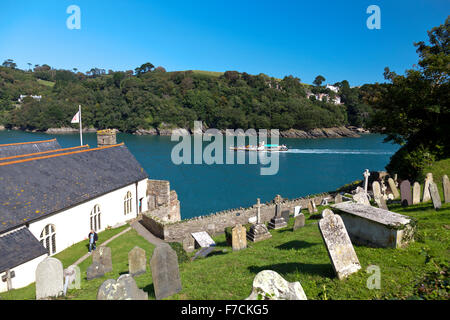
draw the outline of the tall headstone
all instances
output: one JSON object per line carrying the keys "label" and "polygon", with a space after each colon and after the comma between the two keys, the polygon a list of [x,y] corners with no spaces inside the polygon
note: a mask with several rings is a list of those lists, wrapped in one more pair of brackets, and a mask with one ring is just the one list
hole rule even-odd
{"label": "tall headstone", "polygon": [[450,203],[450,184],[449,179],[447,175],[444,175],[442,179],[443,179],[442,185],[443,184],[444,202],[446,203]]}
{"label": "tall headstone", "polygon": [[423,195],[422,202],[426,202],[431,200],[431,194],[430,196],[429,186],[432,181],[433,183],[433,178],[432,173],[427,173],[424,185],[424,190]]}
{"label": "tall headstone", "polygon": [[37,267],[35,272],[36,282],[36,300],[43,299],[61,296],[64,290],[64,278],[63,267],[62,263],[57,259],[52,257],[48,257],[40,262]]}
{"label": "tall headstone", "polygon": [[166,243],[158,244],[154,251],[150,263],[155,294],[157,301],[177,293],[182,289],[179,271],[177,253]]}
{"label": "tall headstone", "polygon": [[430,182],[429,185],[429,190],[430,194],[433,204],[434,208],[437,209],[441,208],[442,205],[441,200],[437,186],[434,182]]}
{"label": "tall headstone", "polygon": [[421,203],[420,202],[420,194],[421,188],[419,183],[418,182],[414,182],[413,187],[413,205]]}
{"label": "tall headstone", "polygon": [[289,223],[290,214],[289,210],[284,210],[281,213],[281,217],[286,221],[284,222]]}
{"label": "tall headstone", "polygon": [[104,282],[100,287],[97,294],[97,300],[148,300],[148,294],[142,290],[138,288],[137,284],[133,278],[130,274],[122,274],[117,280],[109,279]]}
{"label": "tall headstone", "polygon": [[381,188],[380,183],[377,181],[373,181],[372,185],[372,189],[374,198],[375,199],[382,197]]}
{"label": "tall headstone", "polygon": [[247,248],[246,229],[246,228],[239,224],[232,229],[232,247],[233,251],[238,251]]}
{"label": "tall headstone", "polygon": [[300,214],[294,218],[294,222],[293,231],[294,231],[302,227],[304,227],[305,223],[305,217],[303,213]]}
{"label": "tall headstone", "polygon": [[319,221],[319,228],[331,261],[334,270],[340,280],[345,278],[362,268],[357,257],[349,236],[341,217],[335,214],[328,214]]}
{"label": "tall headstone", "polygon": [[367,195],[368,187],[368,179],[370,175],[370,173],[368,169],[367,168],[363,174],[364,178],[364,190]]}
{"label": "tall headstone", "polygon": [[394,199],[399,197],[400,195],[397,188],[395,183],[393,179],[391,178],[389,178],[388,181],[388,183],[394,197]]}
{"label": "tall headstone", "polygon": [[268,228],[271,229],[279,229],[287,226],[287,222],[285,220],[281,215],[281,203],[277,202],[279,203],[276,203],[275,211],[275,215],[270,221],[268,225]]}
{"label": "tall headstone", "polygon": [[129,274],[134,277],[141,274],[146,273],[146,254],[145,250],[137,246],[135,246],[128,254],[129,270]]}
{"label": "tall headstone", "polygon": [[93,261],[93,263],[98,263],[102,265],[105,273],[111,272],[113,270],[111,252],[111,248],[104,246],[100,246],[100,247],[93,251],[92,255]]}
{"label": "tall headstone", "polygon": [[410,182],[407,180],[403,180],[400,185],[401,197],[401,202],[403,206],[408,206],[413,204]]}

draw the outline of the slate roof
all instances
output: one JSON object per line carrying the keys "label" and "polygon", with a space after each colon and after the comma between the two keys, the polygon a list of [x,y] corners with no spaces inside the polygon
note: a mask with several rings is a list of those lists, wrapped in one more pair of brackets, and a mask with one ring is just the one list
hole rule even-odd
{"label": "slate roof", "polygon": [[0,144],[0,158],[11,156],[34,153],[51,150],[61,149],[61,147],[55,138],[51,140],[37,141],[31,142],[27,142],[7,144]]}
{"label": "slate roof", "polygon": [[27,228],[21,228],[19,229],[0,237],[0,273],[4,272],[5,270],[13,268],[31,260],[48,253],[48,252],[36,238],[32,234]]}
{"label": "slate roof", "polygon": [[51,150],[28,154],[24,154],[0,158],[0,163],[19,161],[26,159],[45,156],[52,156],[57,154],[66,153],[72,151],[80,150],[84,149],[88,149],[90,147],[87,145],[83,145],[85,146],[80,146],[68,148]]}
{"label": "slate roof", "polygon": [[26,223],[60,211],[149,177],[124,144],[119,145],[109,146],[85,150],[78,150],[64,154],[26,159],[18,163],[0,163],[0,233],[13,229]]}

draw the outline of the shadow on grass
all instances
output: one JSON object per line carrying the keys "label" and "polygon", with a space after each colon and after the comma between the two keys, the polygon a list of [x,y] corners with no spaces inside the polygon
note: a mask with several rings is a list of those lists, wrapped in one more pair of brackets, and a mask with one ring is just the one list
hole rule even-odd
{"label": "shadow on grass", "polygon": [[317,245],[317,243],[310,243],[305,241],[299,240],[292,240],[294,241],[287,242],[283,244],[276,247],[277,249],[284,250],[299,249],[306,248]]}
{"label": "shadow on grass", "polygon": [[275,264],[262,266],[252,266],[248,267],[249,271],[256,274],[264,270],[272,270],[278,273],[283,276],[284,275],[292,273],[305,273],[330,278],[335,278],[335,274],[331,264],[316,264],[294,263],[283,263],[279,264]]}
{"label": "shadow on grass", "polygon": [[148,293],[148,297],[153,299],[157,299],[156,298],[154,290],[154,286],[153,283],[148,284],[150,285],[145,286],[142,290],[147,293]]}

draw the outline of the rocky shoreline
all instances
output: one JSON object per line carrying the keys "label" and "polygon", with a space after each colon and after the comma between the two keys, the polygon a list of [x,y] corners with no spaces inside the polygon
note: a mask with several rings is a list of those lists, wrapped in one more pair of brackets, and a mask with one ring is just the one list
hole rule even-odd
{"label": "rocky shoreline", "polygon": [[[291,129],[279,132],[281,138],[286,138],[312,139],[325,138],[337,138],[352,137],[356,138],[363,134],[371,133],[369,131],[361,128],[340,126],[341,127],[323,128],[317,128],[307,131],[296,129]],[[138,135],[148,135],[171,136],[172,134],[179,135],[185,135],[205,133],[207,129],[201,130],[203,131],[194,132],[194,130],[183,128],[152,128],[148,129],[139,129],[132,133]],[[45,131],[45,133],[52,134],[67,134],[78,133],[80,129],[68,127],[63,127],[61,128],[50,128]],[[98,130],[94,128],[84,128],[82,133],[94,133]],[[224,135],[228,135],[227,130],[218,130]],[[29,132],[40,132],[37,130],[23,130]],[[11,130],[21,130],[23,129],[15,127]],[[0,125],[0,130],[5,130],[6,128]],[[269,137],[270,135],[269,129],[267,133]]]}

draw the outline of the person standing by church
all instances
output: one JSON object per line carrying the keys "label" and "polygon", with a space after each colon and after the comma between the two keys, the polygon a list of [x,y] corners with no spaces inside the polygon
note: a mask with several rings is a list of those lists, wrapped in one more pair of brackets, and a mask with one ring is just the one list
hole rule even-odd
{"label": "person standing by church", "polygon": [[97,233],[93,230],[92,229],[88,236],[89,242],[89,252],[96,249],[96,242],[98,239],[98,237]]}

